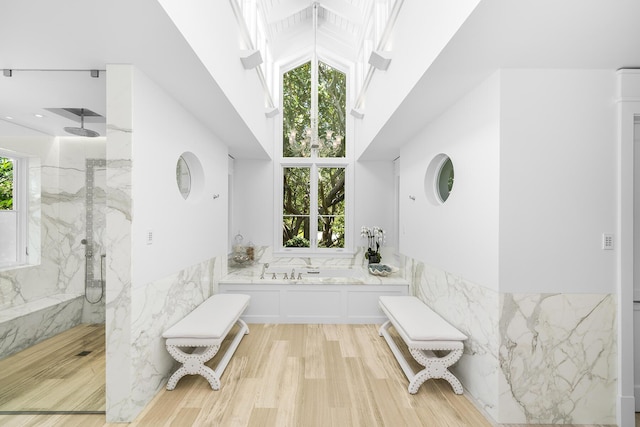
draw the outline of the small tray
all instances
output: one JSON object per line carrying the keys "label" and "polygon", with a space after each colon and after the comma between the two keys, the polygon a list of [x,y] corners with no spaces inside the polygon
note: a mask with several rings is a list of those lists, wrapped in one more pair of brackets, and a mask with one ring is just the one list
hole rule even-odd
{"label": "small tray", "polygon": [[398,271],[398,268],[384,264],[369,264],[368,269],[370,274],[378,276],[385,277]]}

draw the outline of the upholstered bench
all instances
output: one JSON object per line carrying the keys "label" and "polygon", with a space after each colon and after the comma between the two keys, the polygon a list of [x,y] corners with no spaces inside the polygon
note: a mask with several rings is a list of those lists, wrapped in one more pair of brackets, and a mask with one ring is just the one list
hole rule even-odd
{"label": "upholstered bench", "polygon": [[[468,338],[417,298],[412,296],[379,296],[379,305],[389,320],[380,327],[379,334],[384,337],[409,381],[408,391],[412,394],[416,393],[421,385],[430,378],[440,378],[448,381],[456,394],[463,394],[462,383],[447,369],[460,359],[463,352],[463,341]],[[409,364],[388,331],[392,324],[407,346],[411,355],[424,369],[416,373]],[[434,351],[445,351],[446,355],[439,357]]]}
{"label": "upholstered bench", "polygon": [[[215,294],[207,299],[186,316],[164,332],[163,336],[166,340],[166,347],[171,356],[182,365],[170,378],[166,386],[168,390],[173,390],[180,379],[186,375],[201,375],[208,380],[213,390],[220,390],[220,378],[244,335],[249,333],[248,325],[239,318],[249,305],[250,296],[239,294]],[[215,356],[219,349],[221,344],[231,329],[236,323],[240,327],[229,347],[214,370],[204,364]],[[182,348],[195,348],[192,352],[187,352]]]}

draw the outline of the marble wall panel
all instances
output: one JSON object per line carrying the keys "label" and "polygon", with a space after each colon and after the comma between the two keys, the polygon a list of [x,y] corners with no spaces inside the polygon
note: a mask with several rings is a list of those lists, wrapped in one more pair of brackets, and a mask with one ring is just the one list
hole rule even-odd
{"label": "marble wall panel", "polygon": [[176,367],[176,363],[166,350],[163,332],[184,317],[210,296],[211,286],[216,265],[216,258],[185,269],[177,273],[141,287],[136,287],[132,292],[132,312],[135,313],[132,325],[132,365],[134,376],[132,395],[133,400],[137,402],[148,402],[164,386]]}
{"label": "marble wall panel", "polygon": [[5,310],[0,314],[0,359],[7,357],[79,324],[82,304],[82,297],[63,295],[42,298],[30,303]]}
{"label": "marble wall panel", "polygon": [[616,418],[616,320],[616,306],[614,295],[572,294],[502,294],[501,298],[500,325],[501,342],[499,355],[501,372],[500,383],[500,421],[506,423],[591,424],[616,424]]}
{"label": "marble wall panel", "polygon": [[106,422],[125,422],[133,420],[146,402],[135,402],[132,397],[133,381],[134,375],[131,364],[133,353],[131,343],[132,329],[131,293],[132,285],[131,257],[132,213],[132,106],[132,67],[123,65],[108,66],[107,79],[107,137],[108,143],[106,153],[106,234],[104,240],[106,259],[106,275],[108,282],[106,289]]}
{"label": "marble wall panel", "polygon": [[111,159],[107,158],[107,209],[106,213],[107,231],[105,238],[106,254],[106,269],[108,281],[105,298],[106,308],[106,422],[130,422],[139,412],[138,404],[132,400],[133,374],[131,370],[131,361],[133,349],[131,347],[131,325],[132,321],[131,300],[131,161],[126,159]]}
{"label": "marble wall panel", "polygon": [[499,297],[498,293],[487,288],[470,282],[460,277],[407,257],[405,268],[411,278],[412,293],[422,300],[450,323],[468,336],[465,346],[464,354],[452,370],[480,406],[494,419],[498,419],[498,382],[499,378],[498,349],[499,340],[498,329],[498,311]]}
{"label": "marble wall panel", "polygon": [[452,369],[467,391],[493,420],[500,423],[563,424],[616,424],[616,306],[614,295],[574,294],[501,294],[424,263],[406,257],[405,268],[411,278],[412,292],[468,336],[463,357]]}

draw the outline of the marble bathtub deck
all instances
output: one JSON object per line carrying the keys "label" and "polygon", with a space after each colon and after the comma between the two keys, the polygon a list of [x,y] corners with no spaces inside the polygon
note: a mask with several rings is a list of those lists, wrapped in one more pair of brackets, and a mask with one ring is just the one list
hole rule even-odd
{"label": "marble bathtub deck", "polygon": [[[404,269],[399,267],[397,271],[385,277],[370,274],[366,266],[355,264],[352,259],[314,259],[311,264],[303,259],[291,258],[283,258],[269,262],[269,266],[265,271],[278,271],[277,278],[273,279],[270,273],[265,274],[263,279],[259,278],[262,273],[263,263],[258,262],[245,267],[238,267],[228,266],[219,283],[230,284],[236,283],[249,284],[343,284],[366,285],[405,285],[409,283],[404,273]],[[320,277],[304,274],[311,266],[313,269],[337,271],[335,270],[345,269],[345,275],[336,277]],[[293,268],[296,273],[296,279],[283,279],[283,272],[290,272]],[[297,273],[302,273],[302,279],[297,279]],[[356,275],[353,270],[357,271]]]}

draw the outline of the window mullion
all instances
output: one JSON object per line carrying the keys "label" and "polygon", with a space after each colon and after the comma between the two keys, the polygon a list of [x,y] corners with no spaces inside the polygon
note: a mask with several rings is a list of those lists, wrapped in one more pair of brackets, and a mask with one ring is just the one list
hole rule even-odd
{"label": "window mullion", "polygon": [[318,240],[317,242],[318,226],[318,168],[315,163],[311,165],[310,176],[310,219],[309,230],[311,243],[311,247],[314,251],[318,249]]}

